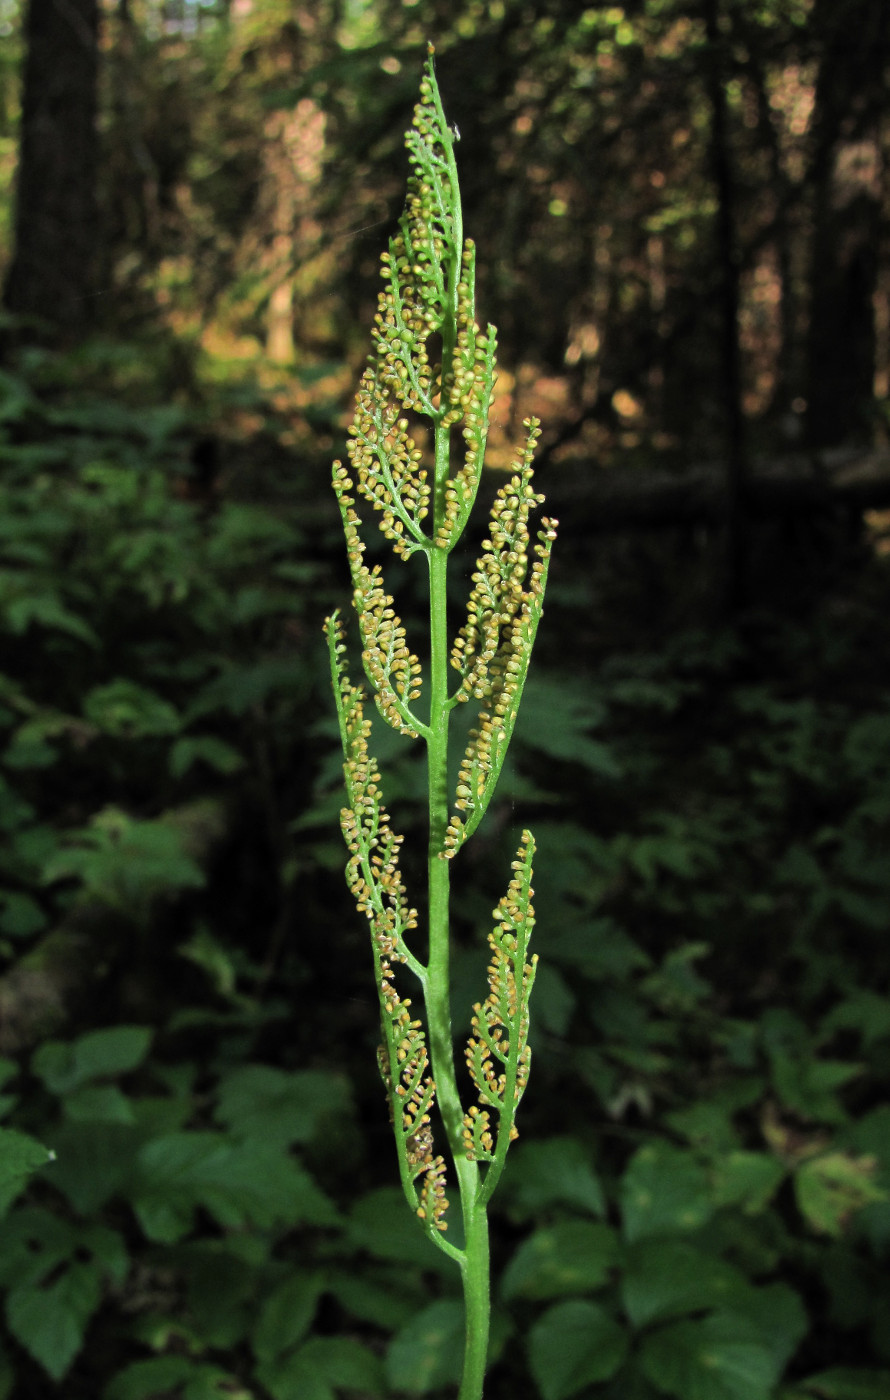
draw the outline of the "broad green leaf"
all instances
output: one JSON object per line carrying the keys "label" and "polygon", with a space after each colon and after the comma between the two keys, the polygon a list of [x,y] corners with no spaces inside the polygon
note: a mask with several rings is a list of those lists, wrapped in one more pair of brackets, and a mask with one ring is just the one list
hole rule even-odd
{"label": "broad green leaf", "polygon": [[91,1121],[88,1130],[78,1121],[70,1121],[62,1124],[49,1135],[57,1159],[53,1169],[53,1183],[67,1198],[76,1211],[84,1217],[90,1217],[119,1192],[125,1193],[126,1184],[132,1174],[135,1156],[140,1140],[138,1132],[127,1123],[107,1121]]}
{"label": "broad green leaf", "polygon": [[768,1400],[780,1373],[770,1347],[764,1341],[757,1327],[743,1317],[721,1311],[704,1318],[673,1323],[659,1329],[643,1339],[639,1362],[645,1374],[658,1389],[679,1400]]}
{"label": "broad green leaf", "polygon": [[88,1033],[71,1042],[50,1041],[39,1047],[32,1057],[31,1068],[52,1093],[65,1094],[96,1078],[127,1073],[140,1066],[147,1055],[153,1035],[151,1028],[136,1026],[117,1026]]}
{"label": "broad green leaf", "polygon": [[408,1208],[403,1192],[398,1187],[383,1187],[368,1193],[357,1201],[350,1214],[344,1243],[353,1247],[366,1250],[378,1258],[395,1260],[405,1264],[418,1264],[425,1269],[433,1269],[451,1278],[455,1265],[428,1238]]}
{"label": "broad green leaf", "polygon": [[588,686],[583,683],[574,683],[566,676],[557,681],[533,674],[524,686],[522,707],[516,737],[518,745],[533,748],[546,756],[583,766],[598,777],[614,779],[622,776],[623,770],[613,750],[604,742],[590,737],[590,732],[604,721],[606,712],[602,701],[592,697]]}
{"label": "broad green leaf", "polygon": [[229,1373],[214,1365],[205,1363],[196,1366],[192,1375],[185,1383],[182,1393],[182,1400],[255,1400],[255,1391],[246,1389]]}
{"label": "broad green leaf", "polygon": [[773,1283],[762,1287],[750,1287],[732,1298],[731,1307],[733,1317],[746,1319],[757,1331],[762,1342],[770,1351],[777,1373],[781,1372],[801,1341],[808,1331],[810,1323],[800,1298],[789,1285],[781,1283]]}
{"label": "broad green leaf", "polygon": [[715,1161],[713,1170],[715,1203],[719,1206],[738,1205],[748,1214],[758,1214],[764,1210],[786,1175],[787,1169],[779,1158],[769,1153],[741,1150],[734,1150],[721,1155]]}
{"label": "broad green leaf", "polygon": [[46,915],[30,894],[14,891],[5,891],[0,894],[0,930],[10,938],[27,938],[40,931],[46,926],[47,920]]}
{"label": "broad green leaf", "polygon": [[550,1205],[565,1204],[598,1217],[605,1215],[605,1200],[600,1182],[592,1166],[589,1154],[577,1139],[569,1136],[561,1136],[537,1141],[521,1142],[511,1149],[501,1189],[514,1207],[524,1214],[536,1214]]}
{"label": "broad green leaf", "polygon": [[543,1400],[568,1400],[592,1384],[610,1379],[622,1364],[627,1351],[628,1339],[626,1331],[600,1307],[585,1300],[573,1299],[551,1306],[534,1324],[530,1333],[528,1347],[530,1368]]}
{"label": "broad green leaf", "polygon": [[28,1135],[12,1129],[0,1128],[0,1216],[5,1214],[13,1200],[24,1190],[32,1173],[54,1159],[54,1153]]}
{"label": "broad green leaf", "polygon": [[508,1264],[502,1280],[501,1291],[504,1298],[550,1299],[594,1290],[605,1282],[617,1260],[617,1238],[614,1231],[605,1224],[583,1221],[569,1221],[537,1230],[522,1243]]}
{"label": "broad green leaf", "polygon": [[205,685],[188,708],[183,718],[185,724],[210,713],[222,710],[236,717],[242,716],[250,709],[265,702],[274,692],[282,692],[290,696],[302,696],[311,675],[302,658],[296,659],[275,659],[238,666],[234,665]]}
{"label": "broad green leaf", "polygon": [[255,1356],[260,1363],[272,1361],[295,1347],[311,1326],[319,1297],[325,1286],[324,1275],[319,1272],[308,1273],[295,1271],[265,1299],[251,1334],[251,1345]]}
{"label": "broad green leaf", "polygon": [[704,1309],[730,1305],[733,1295],[748,1288],[743,1275],[730,1264],[679,1240],[654,1239],[640,1241],[628,1248],[622,1278],[622,1298],[628,1316],[636,1328]]}
{"label": "broad green leaf", "polygon": [[799,1209],[813,1229],[838,1238],[843,1234],[853,1214],[869,1204],[888,1201],[888,1193],[874,1181],[878,1161],[872,1156],[855,1157],[842,1151],[833,1151],[805,1160],[794,1174],[794,1188]]}
{"label": "broad green leaf", "polygon": [[12,1334],[56,1383],[62,1380],[82,1345],[86,1326],[101,1301],[101,1283],[99,1271],[94,1263],[71,1263],[58,1279],[37,1287],[29,1284],[10,1289],[6,1301],[6,1320]]}
{"label": "broad green leaf", "polygon": [[176,1250],[177,1263],[187,1279],[187,1302],[189,1321],[204,1345],[221,1350],[240,1346],[248,1332],[256,1312],[257,1274],[257,1252],[264,1263],[269,1244],[268,1238],[246,1233],[239,1235],[228,1234],[225,1238],[201,1238]]}
{"label": "broad green leaf", "polygon": [[80,1264],[88,1261],[117,1285],[123,1284],[129,1267],[129,1258],[122,1237],[115,1231],[101,1224],[86,1225],[69,1222],[61,1216],[38,1207],[21,1207],[9,1214],[0,1225],[0,1282],[10,1290],[37,1291],[44,1288],[74,1260]]}
{"label": "broad green leaf", "polygon": [[297,1162],[275,1146],[256,1142],[234,1143],[222,1134],[210,1132],[180,1132],[151,1140],[139,1153],[132,1202],[145,1233],[153,1240],[170,1243],[180,1239],[191,1229],[195,1209],[203,1206],[222,1226],[232,1228],[251,1223],[265,1229],[279,1222],[333,1224],[338,1219],[334,1206]]}
{"label": "broad green leaf", "polygon": [[55,594],[28,593],[7,603],[6,614],[9,630],[18,635],[24,633],[34,622],[40,627],[63,632],[95,648],[100,647],[101,643],[94,630],[80,617],[70,611]]}
{"label": "broad green leaf", "polygon": [[119,678],[107,684],[96,686],[87,692],[82,703],[83,713],[88,720],[103,732],[117,738],[135,738],[175,734],[180,729],[180,718],[174,707],[155,692],[130,680]]}
{"label": "broad green leaf", "polygon": [[115,1375],[103,1391],[103,1400],[156,1400],[161,1395],[178,1395],[184,1400],[252,1400],[252,1392],[241,1387],[231,1375],[217,1367],[183,1356],[163,1355],[131,1363]]}
{"label": "broad green leaf", "polygon": [[864,989],[859,989],[836,1005],[822,1020],[822,1029],[826,1032],[849,1029],[859,1034],[865,1047],[871,1046],[874,1042],[890,1035],[890,998]]}
{"label": "broad green leaf", "polygon": [[168,761],[171,777],[180,778],[193,767],[196,762],[204,764],[213,770],[227,776],[232,774],[244,767],[245,759],[235,748],[212,735],[180,738],[172,747]]}
{"label": "broad green leaf", "polygon": [[119,1287],[125,1282],[130,1266],[130,1258],[123,1237],[116,1231],[102,1224],[94,1224],[83,1226],[78,1224],[73,1227],[73,1235],[76,1242],[75,1254],[78,1259],[82,1259],[87,1251],[106,1276]]}
{"label": "broad green leaf", "polygon": [[48,885],[65,878],[80,881],[84,892],[124,912],[131,918],[145,913],[149,902],[160,895],[186,888],[201,888],[205,883],[205,874],[186,850],[182,832],[163,820],[135,821],[117,808],[109,807],[98,813],[89,826],[70,833],[65,846],[57,849],[44,863],[42,878]]}
{"label": "broad green leaf", "polygon": [[355,1268],[329,1271],[326,1288],[352,1317],[370,1322],[388,1331],[398,1328],[417,1312],[416,1269],[407,1270],[398,1264],[373,1266],[367,1261],[358,1272]]}
{"label": "broad green leaf", "polygon": [[[852,1152],[875,1156],[880,1167],[876,1184],[890,1192],[890,1106],[882,1105],[868,1113],[856,1123],[837,1134],[836,1145]],[[865,1206],[857,1213],[853,1225],[856,1234],[865,1236],[876,1253],[882,1254],[890,1249],[890,1201],[885,1200]]]}
{"label": "broad green leaf", "polygon": [[386,1359],[386,1377],[389,1385],[396,1389],[422,1394],[439,1387],[453,1384],[459,1380],[463,1354],[464,1324],[463,1308],[460,1302],[442,1299],[423,1309],[395,1334],[389,1346]]}
{"label": "broad green leaf", "polygon": [[117,1086],[87,1084],[63,1096],[64,1115],[69,1122],[114,1123],[130,1126],[134,1125],[136,1120],[132,1102]]}
{"label": "broad green leaf", "polygon": [[683,1233],[700,1228],[714,1212],[707,1174],[690,1152],[663,1142],[655,1142],[638,1150],[625,1170],[620,1189],[621,1206],[625,1236],[630,1242],[650,1236]]}
{"label": "broad green leaf", "polygon": [[350,1112],[351,1099],[348,1082],[345,1077],[334,1072],[315,1070],[289,1072],[270,1066],[256,1064],[241,1066],[230,1073],[220,1083],[215,1117],[239,1137],[253,1137],[284,1145],[309,1142],[330,1117]]}
{"label": "broad green leaf", "polygon": [[275,1400],[335,1400],[337,1390],[341,1386],[368,1396],[378,1396],[383,1392],[382,1368],[379,1358],[353,1338],[313,1337],[295,1352],[257,1367],[257,1378]]}
{"label": "broad green leaf", "polygon": [[0,1284],[8,1288],[19,1286],[37,1287],[40,1281],[69,1258],[76,1248],[76,1233],[71,1225],[60,1216],[40,1207],[32,1206],[20,1206],[0,1221]]}
{"label": "broad green leaf", "polygon": [[847,1367],[833,1367],[800,1380],[797,1384],[802,1392],[819,1400],[886,1400],[890,1392],[890,1370]]}
{"label": "broad green leaf", "polygon": [[827,1123],[845,1123],[847,1118],[836,1091],[862,1073],[862,1064],[817,1058],[810,1054],[801,1057],[777,1052],[771,1056],[773,1082],[778,1095],[786,1106],[804,1118]]}

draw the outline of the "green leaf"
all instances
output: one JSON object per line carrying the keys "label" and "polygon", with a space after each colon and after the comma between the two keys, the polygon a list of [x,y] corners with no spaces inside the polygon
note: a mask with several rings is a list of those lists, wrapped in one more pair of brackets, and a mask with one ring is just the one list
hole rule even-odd
{"label": "green leaf", "polygon": [[164,821],[135,821],[114,806],[97,813],[89,826],[70,833],[66,845],[47,858],[42,873],[45,884],[68,878],[80,881],[85,892],[133,917],[145,911],[147,904],[159,895],[185,888],[201,888],[205,883],[205,874],[184,848],[183,833]]}
{"label": "green leaf", "polygon": [[548,1299],[590,1291],[599,1287],[606,1281],[617,1260],[617,1236],[608,1225],[583,1221],[569,1221],[538,1230],[522,1243],[508,1264],[502,1280],[501,1291],[504,1298]]}
{"label": "green leaf", "polygon": [[373,1323],[377,1326],[389,1331],[399,1327],[417,1312],[416,1269],[407,1270],[397,1263],[390,1266],[371,1266],[366,1262],[359,1273],[355,1268],[329,1271],[327,1289],[354,1318]]}
{"label": "green leaf", "polygon": [[91,1122],[88,1131],[79,1121],[71,1121],[61,1125],[49,1135],[57,1158],[53,1171],[53,1183],[66,1197],[76,1211],[84,1217],[90,1217],[119,1192],[123,1192],[132,1173],[135,1154],[140,1139],[133,1127],[121,1122]]}
{"label": "green leaf", "polygon": [[740,1150],[734,1150],[721,1155],[714,1163],[714,1199],[717,1206],[738,1205],[748,1214],[758,1214],[764,1210],[786,1175],[786,1167],[778,1158],[769,1153]]}
{"label": "green leaf", "polygon": [[[868,1113],[856,1123],[837,1135],[837,1146],[855,1153],[874,1155],[880,1165],[878,1184],[885,1190],[890,1191],[890,1106],[882,1105]],[[874,1252],[881,1254],[890,1249],[890,1202],[882,1201],[864,1207],[856,1216],[854,1228],[857,1234],[864,1234]]]}
{"label": "green leaf", "polygon": [[638,1328],[693,1312],[728,1304],[734,1295],[748,1288],[743,1275],[731,1265],[684,1242],[670,1239],[643,1240],[629,1247],[622,1278],[622,1294],[625,1310],[632,1323]]}
{"label": "green leaf", "polygon": [[252,1400],[252,1392],[241,1387],[230,1373],[210,1364],[197,1362],[185,1356],[164,1355],[131,1363],[116,1374],[103,1391],[103,1400],[157,1400],[161,1395],[180,1394],[183,1400]]}
{"label": "green leaf", "polygon": [[669,1324],[643,1339],[640,1355],[640,1363],[644,1373],[658,1389],[680,1400],[768,1400],[780,1373],[771,1349],[764,1341],[758,1328],[745,1318],[731,1313],[718,1312],[702,1319]]}
{"label": "green leaf", "polygon": [[630,1242],[651,1236],[686,1232],[700,1228],[713,1215],[714,1207],[706,1172],[688,1151],[663,1142],[656,1142],[639,1149],[626,1168],[620,1188],[621,1206],[625,1236]]}
{"label": "green leaf", "polygon": [[501,1188],[522,1215],[532,1215],[551,1205],[564,1204],[598,1217],[605,1215],[605,1200],[600,1182],[591,1164],[590,1155],[575,1137],[561,1136],[530,1142],[521,1142],[511,1150]]}
{"label": "green leaf", "polygon": [[204,1346],[222,1350],[230,1350],[241,1345],[250,1328],[250,1320],[254,1316],[257,1287],[257,1251],[264,1260],[270,1241],[255,1235],[241,1234],[218,1238],[203,1238],[176,1250],[176,1259],[187,1279],[187,1305],[190,1324]]}
{"label": "green leaf", "polygon": [[418,1264],[425,1269],[435,1270],[451,1277],[455,1265],[428,1238],[407,1206],[403,1192],[398,1187],[383,1187],[368,1193],[358,1200],[351,1211],[344,1241],[348,1246],[366,1250],[378,1258],[395,1260],[403,1264]]}
{"label": "green leaf", "polygon": [[0,1226],[0,1282],[10,1289],[38,1291],[45,1288],[75,1258],[80,1265],[89,1256],[96,1267],[107,1275],[118,1285],[122,1284],[129,1266],[129,1259],[121,1235],[105,1226],[72,1224],[59,1216],[37,1207],[21,1207],[11,1213]]}
{"label": "green leaf", "polygon": [[251,1337],[251,1345],[258,1362],[271,1362],[296,1346],[308,1330],[314,1317],[319,1297],[325,1286],[324,1274],[320,1273],[294,1272],[265,1299]]}
{"label": "green leaf", "polygon": [[69,1122],[110,1123],[132,1126],[136,1121],[132,1101],[115,1085],[86,1085],[65,1095],[63,1101],[64,1116]]}
{"label": "green leaf", "polygon": [[862,1065],[856,1063],[815,1058],[812,1054],[792,1055],[778,1052],[772,1055],[772,1079],[778,1094],[786,1106],[806,1119],[835,1124],[845,1122],[847,1116],[835,1092],[862,1073]]}
{"label": "green leaf", "polygon": [[100,640],[93,629],[81,618],[73,614],[54,594],[26,594],[7,604],[6,615],[9,628],[14,634],[21,635],[34,623],[43,628],[61,631],[95,648],[101,645]]}
{"label": "green leaf", "polygon": [[464,1318],[462,1305],[455,1301],[442,1299],[424,1308],[396,1333],[389,1346],[386,1358],[386,1379],[392,1388],[423,1394],[438,1387],[453,1384],[459,1380],[463,1354]]}
{"label": "green leaf", "polygon": [[101,1281],[98,1269],[91,1263],[72,1263],[58,1279],[42,1286],[27,1285],[9,1290],[6,1302],[6,1319],[11,1333],[56,1382],[62,1380],[82,1345],[86,1326],[101,1301]]}
{"label": "green leaf", "polygon": [[13,891],[5,891],[0,896],[0,930],[10,938],[27,938],[41,931],[47,924],[46,915],[31,895]]}
{"label": "green leaf", "polygon": [[195,1367],[193,1375],[186,1381],[182,1394],[182,1400],[255,1400],[255,1392],[244,1387],[228,1372],[214,1365],[205,1363]]}
{"label": "green leaf", "polygon": [[127,679],[119,678],[107,684],[96,686],[87,692],[83,700],[82,707],[85,717],[104,733],[117,738],[135,738],[176,734],[180,727],[180,718],[175,708],[154,691]]}
{"label": "green leaf", "polygon": [[330,1071],[311,1070],[290,1072],[270,1066],[256,1064],[242,1066],[228,1074],[219,1086],[215,1117],[239,1137],[261,1139],[283,1145],[309,1142],[332,1116],[350,1113],[351,1097],[348,1082],[344,1076]]}
{"label": "green leaf", "polygon": [[535,1323],[530,1332],[528,1348],[530,1368],[543,1400],[567,1400],[588,1386],[611,1378],[624,1361],[628,1343],[627,1334],[600,1306],[577,1298],[551,1306]]}
{"label": "green leaf", "polygon": [[363,1395],[376,1396],[383,1393],[382,1365],[378,1357],[353,1338],[313,1337],[296,1351],[281,1359],[257,1367],[257,1378],[276,1400],[334,1400],[336,1390],[341,1387],[357,1391]]}
{"label": "green leaf", "polygon": [[797,1293],[786,1284],[775,1283],[761,1287],[750,1287],[742,1294],[736,1295],[732,1301],[733,1316],[745,1319],[756,1328],[763,1343],[770,1350],[778,1374],[782,1371],[803,1337],[807,1334],[810,1324],[807,1314]]}
{"label": "green leaf", "polygon": [[127,1073],[139,1067],[145,1061],[154,1032],[149,1028],[131,1025],[106,1028],[88,1033],[71,1042],[50,1041],[39,1047],[32,1057],[31,1068],[53,1094],[65,1094],[96,1078]]}
{"label": "green leaf", "polygon": [[518,745],[534,749],[549,757],[584,766],[597,777],[616,779],[622,776],[623,770],[611,748],[605,743],[590,737],[590,731],[602,723],[606,713],[602,701],[592,697],[588,685],[563,676],[558,680],[533,675],[525,684],[516,738]]}
{"label": "green leaf", "polygon": [[866,1368],[842,1367],[833,1367],[796,1382],[801,1390],[822,1400],[885,1400],[890,1393],[890,1370],[874,1370]]}
{"label": "green leaf", "polygon": [[0,1216],[5,1214],[13,1200],[24,1190],[31,1174],[54,1159],[54,1153],[28,1135],[12,1129],[0,1128]]}
{"label": "green leaf", "polygon": [[16,1286],[36,1286],[40,1281],[68,1259],[76,1246],[71,1225],[60,1217],[40,1207],[20,1206],[0,1223],[0,1284],[8,1288]]}
{"label": "green leaf", "polygon": [[181,1239],[190,1230],[195,1209],[204,1207],[222,1226],[233,1228],[249,1223],[267,1229],[280,1222],[326,1224],[337,1223],[336,1208],[298,1163],[273,1145],[256,1142],[234,1143],[222,1134],[210,1132],[180,1132],[151,1140],[138,1154],[137,1177],[133,1187],[133,1206],[148,1238],[168,1243]]}
{"label": "green leaf", "polygon": [[204,686],[186,712],[183,720],[186,724],[209,713],[223,710],[236,717],[265,702],[274,692],[282,692],[290,696],[298,696],[304,693],[310,674],[302,657],[298,659],[274,659],[241,666],[233,666]]}
{"label": "green leaf", "polygon": [[888,1201],[888,1193],[873,1181],[878,1161],[872,1156],[855,1157],[842,1151],[833,1151],[805,1160],[794,1174],[795,1195],[801,1212],[814,1230],[836,1237],[843,1234],[853,1214],[869,1204]]}
{"label": "green leaf", "polygon": [[858,989],[837,1005],[823,1018],[822,1029],[826,1032],[848,1029],[857,1032],[861,1037],[863,1046],[868,1047],[877,1041],[890,1035],[890,998],[862,989]]}
{"label": "green leaf", "polygon": [[171,748],[169,760],[169,770],[172,777],[181,778],[196,762],[204,764],[214,771],[229,776],[244,767],[245,759],[234,747],[211,735],[180,738]]}

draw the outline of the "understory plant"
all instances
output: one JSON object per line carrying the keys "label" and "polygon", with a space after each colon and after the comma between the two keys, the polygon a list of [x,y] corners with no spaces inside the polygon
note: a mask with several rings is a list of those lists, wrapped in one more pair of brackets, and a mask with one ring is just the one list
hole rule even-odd
{"label": "understory plant", "polygon": [[[429,1239],[459,1266],[467,1326],[460,1400],[481,1397],[487,1356],[490,1304],[487,1208],[502,1172],[529,1070],[529,1002],[537,958],[528,951],[534,920],[532,902],[533,837],[523,832],[508,888],[493,915],[487,995],[475,1006],[464,1056],[473,1102],[459,1088],[450,1018],[450,877],[453,864],[490,804],[510,744],[540,618],[555,522],[543,519],[534,545],[530,545],[529,514],[544,500],[532,486],[532,459],[540,424],[528,418],[525,446],[495,495],[462,626],[449,636],[448,564],[470,517],[482,475],[496,367],[494,326],[481,330],[475,319],[475,248],[464,235],[454,146],[459,134],[445,120],[430,50],[407,145],[412,172],[399,228],[382,259],[383,286],[373,332],[374,349],[360,384],[349,448],[350,467],[334,463],[333,482],[342,515],[366,679],[381,717],[397,732],[426,745],[428,800],[426,940],[399,869],[403,837],[394,830],[384,804],[362,690],[347,675],[345,633],[336,611],[325,623],[342,741],[347,802],[340,819],[349,854],[346,877],[359,909],[369,918],[382,1028],[380,1069],[387,1090],[404,1195]],[[358,500],[372,507],[378,528],[398,559],[426,564],[430,631],[423,647],[413,652],[378,563],[366,564]],[[456,776],[450,769],[450,722],[457,707],[467,702],[478,709]],[[448,1153],[461,1203],[457,1229],[447,1200]],[[402,984],[407,973],[420,985],[422,1017]]]}

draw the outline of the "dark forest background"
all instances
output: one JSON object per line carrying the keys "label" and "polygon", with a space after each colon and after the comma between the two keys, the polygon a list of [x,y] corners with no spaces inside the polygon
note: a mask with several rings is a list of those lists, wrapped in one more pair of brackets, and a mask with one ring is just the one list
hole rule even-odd
{"label": "dark forest background", "polygon": [[[885,1400],[890,1391],[890,120],[890,9],[883,0],[632,0],[621,7],[538,0],[210,0],[0,0],[0,1105],[4,1126],[35,1136],[57,1159],[14,1190],[0,1225],[0,1400],[347,1400],[454,1393],[460,1337],[459,1280],[417,1231],[402,1202],[376,1062],[376,1007],[366,929],[344,888],[337,744],[320,625],[349,589],[328,475],[343,446],[377,297],[377,267],[405,195],[404,136],[430,39],[448,115],[459,128],[465,226],[478,245],[480,314],[498,325],[501,367],[485,492],[493,493],[529,412],[544,420],[538,480],[561,524],[546,615],[501,797],[462,859],[456,886],[455,1032],[484,993],[485,934],[523,824],[538,837],[534,1068],[492,1227],[496,1275],[490,1400]],[[397,823],[422,845],[422,775],[402,739],[374,734]],[[423,601],[401,585],[409,617]]]}

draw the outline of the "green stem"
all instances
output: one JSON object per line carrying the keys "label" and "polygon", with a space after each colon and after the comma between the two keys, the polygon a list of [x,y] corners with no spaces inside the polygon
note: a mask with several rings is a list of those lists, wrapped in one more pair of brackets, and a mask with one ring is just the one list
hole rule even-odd
{"label": "green stem", "polygon": [[428,1027],[429,1047],[439,1107],[449,1144],[460,1193],[465,1240],[461,1269],[466,1319],[465,1357],[459,1400],[481,1400],[488,1345],[489,1315],[489,1251],[487,1213],[480,1201],[479,1167],[467,1159],[463,1141],[463,1111],[457,1087],[450,1010],[450,862],[441,856],[449,814],[448,785],[448,648],[446,595],[448,552],[434,547],[429,552],[430,586],[430,710],[428,748],[429,824],[428,875],[429,913],[429,955],[423,985]]}
{"label": "green stem", "polygon": [[[487,1360],[490,1306],[490,1272],[488,1222],[486,1208],[477,1201],[475,1193],[465,1193],[462,1188],[462,1200],[466,1238],[465,1255],[461,1268],[465,1311],[465,1345],[464,1364],[458,1400],[481,1400]],[[475,1164],[466,1163],[471,1166],[476,1174]]]}

